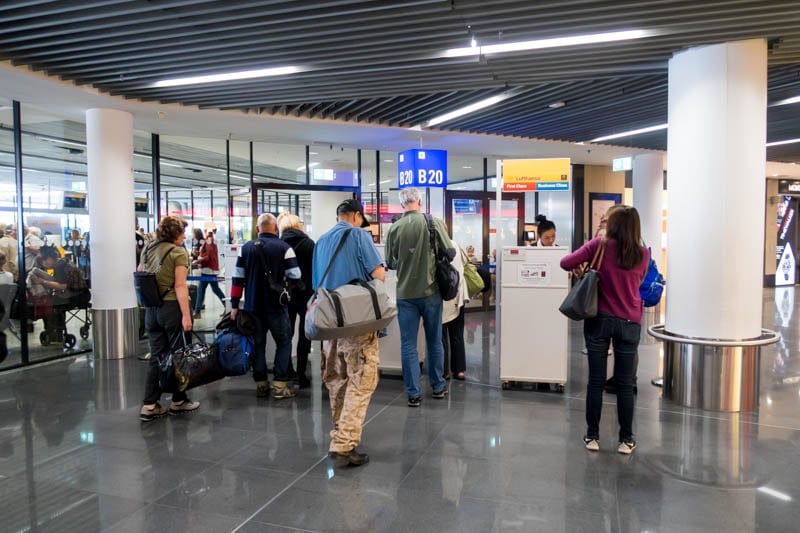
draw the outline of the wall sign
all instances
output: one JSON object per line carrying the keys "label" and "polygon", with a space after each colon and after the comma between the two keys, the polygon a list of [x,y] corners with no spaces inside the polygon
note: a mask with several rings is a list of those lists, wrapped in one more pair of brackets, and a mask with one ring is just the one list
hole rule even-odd
{"label": "wall sign", "polygon": [[800,181],[794,180],[779,180],[778,186],[778,190],[779,194],[800,194]]}
{"label": "wall sign", "polygon": [[571,164],[569,158],[552,158],[550,159],[529,159],[503,160],[503,190],[507,192],[540,191],[570,191]]}
{"label": "wall sign", "polygon": [[398,154],[398,185],[400,189],[411,187],[432,187],[447,188],[447,151],[440,150],[410,149]]}

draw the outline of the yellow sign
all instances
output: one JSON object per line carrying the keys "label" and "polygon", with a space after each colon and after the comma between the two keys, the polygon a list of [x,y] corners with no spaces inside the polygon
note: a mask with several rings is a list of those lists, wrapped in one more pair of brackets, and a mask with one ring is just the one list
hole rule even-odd
{"label": "yellow sign", "polygon": [[503,160],[503,190],[507,192],[541,191],[570,191],[571,167],[569,158],[550,158],[548,159],[527,159]]}

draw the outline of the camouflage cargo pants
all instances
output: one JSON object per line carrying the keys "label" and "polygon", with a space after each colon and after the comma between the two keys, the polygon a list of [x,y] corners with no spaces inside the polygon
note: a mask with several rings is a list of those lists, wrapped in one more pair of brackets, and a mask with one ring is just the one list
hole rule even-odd
{"label": "camouflage cargo pants", "polygon": [[329,393],[334,428],[331,432],[331,442],[329,450],[336,452],[347,452],[360,443],[363,423],[371,396],[377,386],[379,355],[377,333],[369,334],[348,338],[323,341],[323,350],[321,360],[323,381]]}

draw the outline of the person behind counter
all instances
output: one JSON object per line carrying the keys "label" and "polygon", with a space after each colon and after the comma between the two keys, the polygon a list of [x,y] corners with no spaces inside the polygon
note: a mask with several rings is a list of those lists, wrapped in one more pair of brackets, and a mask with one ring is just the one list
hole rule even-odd
{"label": "person behind counter", "polygon": [[537,242],[532,245],[536,246],[554,246],[556,237],[556,225],[552,221],[547,219],[545,215],[539,214],[535,218],[537,224],[539,239]]}

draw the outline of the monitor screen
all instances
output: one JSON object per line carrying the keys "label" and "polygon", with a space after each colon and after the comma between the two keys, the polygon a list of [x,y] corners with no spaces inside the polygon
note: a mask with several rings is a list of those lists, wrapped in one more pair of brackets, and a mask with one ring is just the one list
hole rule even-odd
{"label": "monitor screen", "polygon": [[86,195],[83,193],[65,192],[63,205],[64,209],[85,209],[86,205]]}
{"label": "monitor screen", "polygon": [[145,199],[136,198],[135,201],[135,212],[138,213],[148,213],[148,201],[149,200]]}

